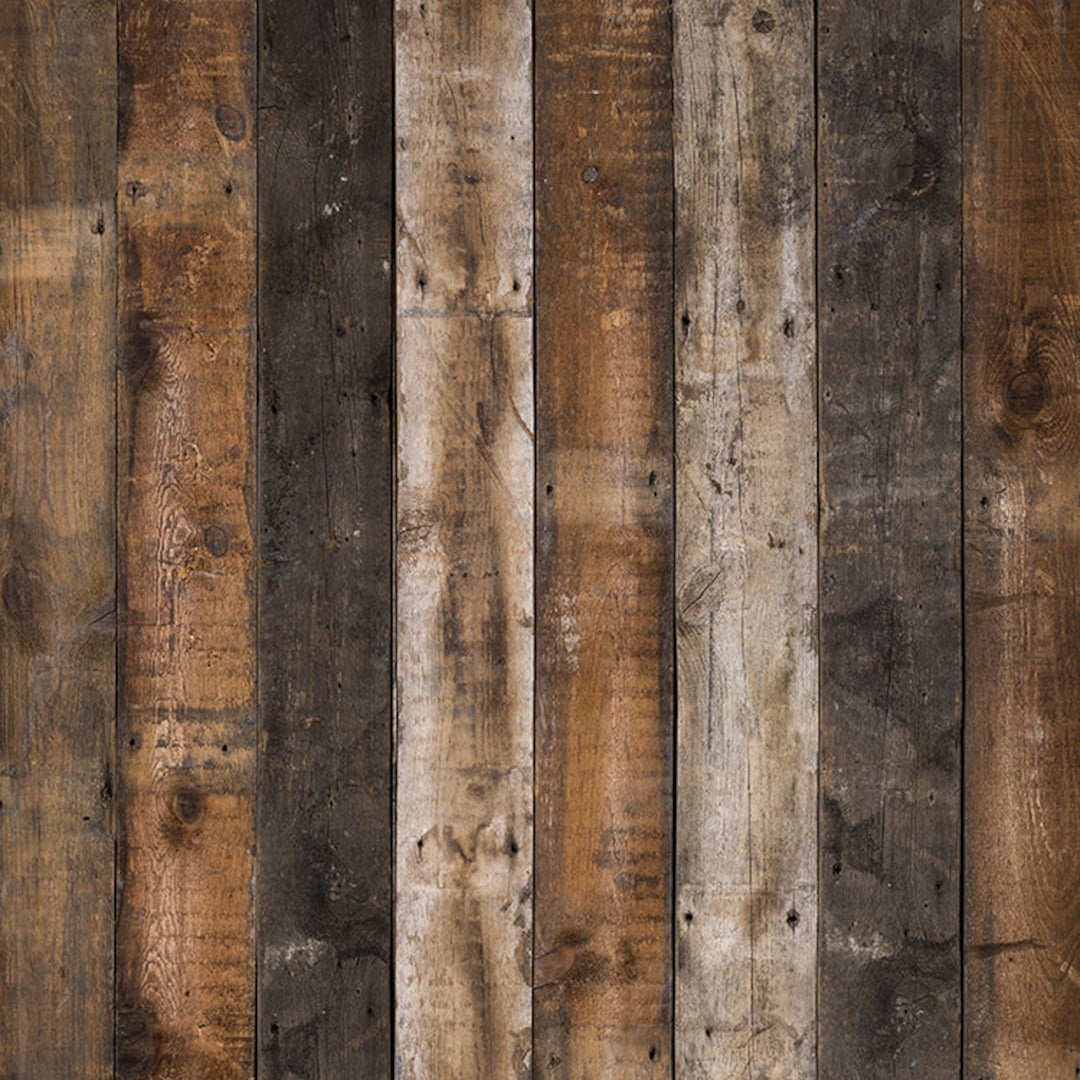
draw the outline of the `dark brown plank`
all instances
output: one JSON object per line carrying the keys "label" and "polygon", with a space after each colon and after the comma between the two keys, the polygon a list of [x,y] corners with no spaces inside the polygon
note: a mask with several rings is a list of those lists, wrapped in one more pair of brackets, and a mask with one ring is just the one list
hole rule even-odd
{"label": "dark brown plank", "polygon": [[121,544],[119,773],[120,784],[117,1064],[120,1077],[248,1077],[254,1069],[253,863],[255,752],[254,558],[255,32],[254,0],[162,0],[120,4],[119,320],[122,375],[118,484]]}
{"label": "dark brown plank", "polygon": [[673,656],[673,349],[671,20],[668,5],[651,0],[544,0],[536,6],[538,622],[535,1070],[543,1077],[662,1076],[672,1070],[671,927]]}
{"label": "dark brown plank", "polygon": [[115,12],[109,5],[64,3],[59,0],[5,0],[0,12],[0,405],[0,1077],[112,1076],[113,853],[111,799],[115,711],[114,316],[115,254]]}
{"label": "dark brown plank", "polygon": [[392,216],[391,2],[355,5],[341,0],[265,0],[261,7],[259,258],[260,467],[259,682],[259,1075],[267,1077],[391,1075],[391,747],[392,297],[391,250]]}
{"label": "dark brown plank", "polygon": [[960,308],[959,7],[925,0],[899,5],[823,0],[818,9],[819,374],[821,510],[821,735],[819,1069],[828,1078],[905,1075],[956,1077],[959,1067],[959,988],[961,585],[958,555],[960,520]]}
{"label": "dark brown plank", "polygon": [[1075,5],[1051,0],[1021,0],[965,5],[965,425],[967,729],[966,741],[965,1076],[980,1078],[1080,1076],[1080,747],[1077,707],[1080,697],[1078,581],[1080,577],[1080,406],[1080,39]]}

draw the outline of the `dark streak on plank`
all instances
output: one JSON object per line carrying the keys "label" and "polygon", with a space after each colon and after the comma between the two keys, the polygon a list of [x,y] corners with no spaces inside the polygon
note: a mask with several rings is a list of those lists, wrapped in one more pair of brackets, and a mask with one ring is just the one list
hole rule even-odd
{"label": "dark streak on plank", "polygon": [[115,230],[112,195],[115,175],[115,11],[108,5],[69,4],[55,0],[8,0],[0,6],[0,376],[0,986],[0,1076],[111,1078],[113,913],[112,766],[115,708],[114,322]]}
{"label": "dark streak on plank", "polygon": [[538,547],[538,653],[535,1068],[543,1077],[659,1077],[672,1069],[671,928],[673,657],[673,347],[671,18],[666,3],[544,0],[536,8]]}
{"label": "dark streak on plank", "polygon": [[391,981],[391,584],[393,359],[391,246],[393,194],[391,2],[265,0],[261,7],[259,267],[260,393],[259,762],[259,1074],[266,1077],[391,1075],[392,1051]]}
{"label": "dark streak on plank", "polygon": [[821,465],[821,897],[819,1068],[827,1077],[891,1076],[917,1062],[920,1077],[956,1077],[959,1067],[959,989],[961,582],[957,555],[960,518],[959,8],[929,0],[886,6],[826,0],[819,6],[819,282]]}
{"label": "dark streak on plank", "polygon": [[1075,5],[1053,0],[1018,0],[1012,3],[965,4],[965,447],[967,654],[965,973],[965,1077],[1065,1077],[1080,1075],[1080,801],[1080,761],[1077,581],[1080,577],[1080,368],[1080,32]]}

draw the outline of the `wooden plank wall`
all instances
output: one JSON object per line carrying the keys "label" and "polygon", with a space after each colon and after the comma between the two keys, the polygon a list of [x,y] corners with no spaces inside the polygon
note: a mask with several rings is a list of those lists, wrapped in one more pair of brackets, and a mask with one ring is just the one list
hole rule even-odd
{"label": "wooden plank wall", "polygon": [[722,0],[5,0],[0,12],[0,1078],[470,1078],[1058,1078],[1080,1075],[1080,940],[1077,398],[1080,394],[1080,27],[1067,0]]}

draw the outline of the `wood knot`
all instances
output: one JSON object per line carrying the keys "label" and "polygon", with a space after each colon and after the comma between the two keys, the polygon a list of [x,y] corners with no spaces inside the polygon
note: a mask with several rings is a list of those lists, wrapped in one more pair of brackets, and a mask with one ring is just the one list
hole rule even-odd
{"label": "wood knot", "polygon": [[752,18],[752,26],[755,31],[762,34],[769,34],[775,27],[775,19],[771,13],[763,9],[758,9]]}
{"label": "wood knot", "polygon": [[202,795],[194,786],[184,786],[173,792],[170,798],[170,809],[173,816],[178,822],[186,827],[190,827],[198,823],[204,813],[204,799]]}
{"label": "wood knot", "polygon": [[203,537],[206,548],[214,557],[222,557],[229,551],[229,543],[226,531],[219,526],[208,526],[204,531]]}
{"label": "wood knot", "polygon": [[1047,386],[1043,376],[1038,370],[1028,370],[1015,375],[1008,383],[1005,393],[1005,406],[1016,417],[1029,418],[1035,416],[1044,408],[1047,395]]}
{"label": "wood knot", "polygon": [[228,105],[220,104],[215,111],[215,122],[218,129],[225,138],[231,141],[239,141],[243,139],[246,133],[246,118],[240,110]]}
{"label": "wood knot", "polygon": [[119,1077],[135,1077],[143,1074],[151,1068],[157,1058],[160,1039],[157,1021],[152,1012],[145,1007],[130,1007],[117,1010],[116,1033],[117,1063]]}
{"label": "wood knot", "polygon": [[5,611],[17,623],[29,623],[35,620],[40,604],[39,598],[40,586],[34,574],[20,565],[14,565],[7,571],[0,586],[0,593]]}
{"label": "wood knot", "polygon": [[43,627],[48,613],[48,600],[39,576],[19,563],[15,563],[5,574],[0,585],[0,599],[6,614],[14,626],[17,637],[25,647],[39,647],[44,644],[45,636]]}

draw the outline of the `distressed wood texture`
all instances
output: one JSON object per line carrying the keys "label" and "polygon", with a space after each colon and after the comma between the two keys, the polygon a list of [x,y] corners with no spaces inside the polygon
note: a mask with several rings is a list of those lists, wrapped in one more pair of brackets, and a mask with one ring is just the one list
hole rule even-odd
{"label": "distressed wood texture", "polygon": [[1080,112],[1080,30],[1074,5],[1045,0],[987,1],[965,11],[965,426],[967,725],[966,743],[965,1074],[973,1080],[1080,1075],[1080,802],[1080,755],[1077,579],[1080,574],[1080,458],[1080,368]]}
{"label": "distressed wood texture", "polygon": [[115,255],[115,12],[100,4],[7,0],[0,9],[0,349],[0,987],[0,1076],[110,1078],[112,1074],[113,857],[111,805],[115,710],[114,319]]}
{"label": "distressed wood texture", "polygon": [[728,4],[722,17],[708,0],[677,0],[676,43],[677,488],[678,720],[676,1059],[678,1075],[688,1078],[803,1077],[814,1074],[817,905],[817,705],[816,622],[817,554],[814,269],[814,6],[805,0],[763,9],[756,1]]}
{"label": "distressed wood texture", "polygon": [[538,647],[535,1068],[540,1077],[658,1077],[672,1070],[673,474],[673,190],[670,8],[662,2],[543,0],[536,6],[538,555]]}
{"label": "distressed wood texture", "polygon": [[120,605],[120,790],[117,1059],[120,1077],[249,1077],[254,1057],[253,835],[255,762],[253,513],[255,216],[254,119],[254,5],[252,0],[131,0],[120,5],[119,315],[121,380],[119,395]]}
{"label": "distressed wood texture", "polygon": [[437,1077],[523,1078],[530,1074],[533,655],[533,499],[531,19],[524,0],[399,0],[396,10],[398,398],[398,502],[396,954],[397,1070],[403,1080]]}
{"label": "distressed wood texture", "polygon": [[824,0],[819,6],[818,270],[821,517],[821,754],[819,1068],[824,1077],[954,1077],[959,1073],[961,619],[960,534],[960,308],[959,7],[930,0],[887,6],[850,0]]}
{"label": "distressed wood texture", "polygon": [[393,191],[391,2],[263,0],[260,17],[260,507],[261,551],[259,617],[260,750],[258,843],[259,949],[259,1072],[262,1077],[390,1077],[391,1067],[392,771],[391,754],[393,277],[391,271]]}

